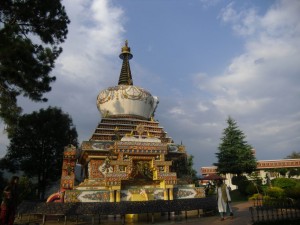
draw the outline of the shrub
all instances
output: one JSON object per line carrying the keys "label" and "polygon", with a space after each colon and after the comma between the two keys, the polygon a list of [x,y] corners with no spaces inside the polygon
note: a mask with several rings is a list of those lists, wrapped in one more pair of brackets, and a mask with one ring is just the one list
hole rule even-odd
{"label": "shrub", "polygon": [[263,198],[262,194],[257,193],[255,194],[254,194],[247,199],[249,200],[259,200]]}
{"label": "shrub", "polygon": [[298,184],[293,187],[285,189],[286,196],[293,199],[298,200],[300,200],[300,181]]}
{"label": "shrub", "polygon": [[238,189],[240,193],[244,195],[248,195],[247,188],[250,184],[251,186],[251,182],[247,180],[242,180],[244,181],[240,181],[238,185]]}
{"label": "shrub", "polygon": [[232,179],[232,184],[235,185],[239,186],[240,183],[248,180],[246,176],[233,176]]}
{"label": "shrub", "polygon": [[263,196],[263,200],[266,201],[270,201],[271,199],[271,197],[269,196]]}
{"label": "shrub", "polygon": [[252,182],[248,182],[248,186],[247,184],[245,192],[248,194],[246,195],[252,195],[259,192],[259,187],[256,187],[254,183]]}
{"label": "shrub", "polygon": [[291,188],[297,185],[297,183],[298,183],[296,179],[290,178],[277,178],[273,180],[272,181],[272,185],[276,187],[283,188],[281,189]]}
{"label": "shrub", "polygon": [[278,199],[281,198],[285,197],[285,193],[283,189],[279,187],[272,187],[268,188],[266,193],[269,197]]}

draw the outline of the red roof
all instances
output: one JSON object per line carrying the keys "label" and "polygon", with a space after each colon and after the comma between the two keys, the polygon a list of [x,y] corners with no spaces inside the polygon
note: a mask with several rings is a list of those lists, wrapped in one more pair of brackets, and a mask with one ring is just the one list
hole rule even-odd
{"label": "red roof", "polygon": [[202,180],[221,180],[219,179],[223,180],[227,178],[224,178],[216,174],[211,174],[209,175],[208,175],[202,178],[199,179]]}

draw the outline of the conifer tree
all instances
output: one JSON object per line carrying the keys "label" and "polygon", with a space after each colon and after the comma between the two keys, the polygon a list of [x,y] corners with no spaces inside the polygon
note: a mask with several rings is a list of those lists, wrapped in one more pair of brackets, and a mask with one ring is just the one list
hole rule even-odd
{"label": "conifer tree", "polygon": [[14,171],[21,171],[30,178],[36,178],[37,180],[39,197],[43,200],[46,186],[52,181],[56,181],[60,178],[64,147],[70,144],[77,146],[77,132],[70,116],[62,111],[60,108],[50,107],[33,113],[20,116],[18,123],[18,125],[10,139],[10,145],[8,146],[7,153],[4,158],[0,162],[0,168],[5,168]]}
{"label": "conifer tree", "polygon": [[245,139],[246,137],[243,132],[239,129],[235,120],[230,117],[227,119],[228,127],[224,129],[223,133],[223,137],[221,138],[221,142],[218,148],[219,152],[215,153],[219,161],[213,165],[218,166],[218,172],[222,174],[230,173],[240,175],[243,173],[249,173],[253,172],[256,168],[256,160],[252,150],[253,149],[251,145],[249,145]]}
{"label": "conifer tree", "polygon": [[54,63],[62,51],[60,45],[66,39],[68,31],[67,27],[70,21],[60,0],[0,0],[0,118],[4,121],[7,126],[8,135],[12,132],[18,118],[21,114],[22,108],[17,104],[18,96],[23,96],[33,101],[48,101],[43,95],[51,90],[50,84],[55,81],[56,77],[49,75],[54,67]]}

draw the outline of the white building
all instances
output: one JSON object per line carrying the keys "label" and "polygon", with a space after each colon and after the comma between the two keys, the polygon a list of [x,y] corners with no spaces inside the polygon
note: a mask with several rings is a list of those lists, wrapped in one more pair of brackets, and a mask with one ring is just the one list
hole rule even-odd
{"label": "white building", "polygon": [[[300,159],[282,159],[278,160],[258,160],[257,163],[257,170],[258,174],[257,174],[262,180],[264,185],[267,181],[267,177],[268,177],[272,180],[273,179],[282,176],[277,172],[273,172],[269,170],[273,169],[294,168],[300,168]],[[212,174],[217,174],[217,167],[215,166],[210,166],[208,167],[201,167],[200,172],[203,176],[206,176]],[[235,175],[231,174],[227,174],[223,177],[226,178],[225,183],[229,186],[230,186],[232,190],[236,189],[237,187],[231,183],[231,178]]]}

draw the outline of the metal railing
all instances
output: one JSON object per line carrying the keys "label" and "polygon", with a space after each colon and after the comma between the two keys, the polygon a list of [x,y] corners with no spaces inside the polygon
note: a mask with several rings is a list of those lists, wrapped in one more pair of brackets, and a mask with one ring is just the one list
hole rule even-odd
{"label": "metal railing", "polygon": [[21,218],[26,215],[30,223],[30,216],[39,215],[42,217],[42,224],[46,224],[47,217],[56,216],[64,217],[64,224],[66,224],[69,217],[87,216],[92,219],[92,225],[95,221],[95,217],[98,217],[100,222],[101,216],[119,215],[121,219],[121,223],[125,225],[125,214],[147,214],[151,215],[151,220],[154,224],[154,213],[168,213],[168,218],[170,221],[170,213],[174,211],[176,215],[180,212],[185,212],[185,217],[187,220],[187,211],[203,209],[202,210],[210,212],[217,208],[215,197],[210,197],[206,198],[183,199],[171,200],[140,201],[106,202],[83,203],[81,202],[73,203],[59,203],[53,202],[49,203],[41,202],[22,202],[18,208],[18,214]]}
{"label": "metal railing", "polygon": [[269,221],[283,220],[287,220],[300,219],[300,207],[299,203],[295,203],[292,199],[257,199],[253,200],[253,205],[254,206],[249,208],[251,214],[252,222]]}

